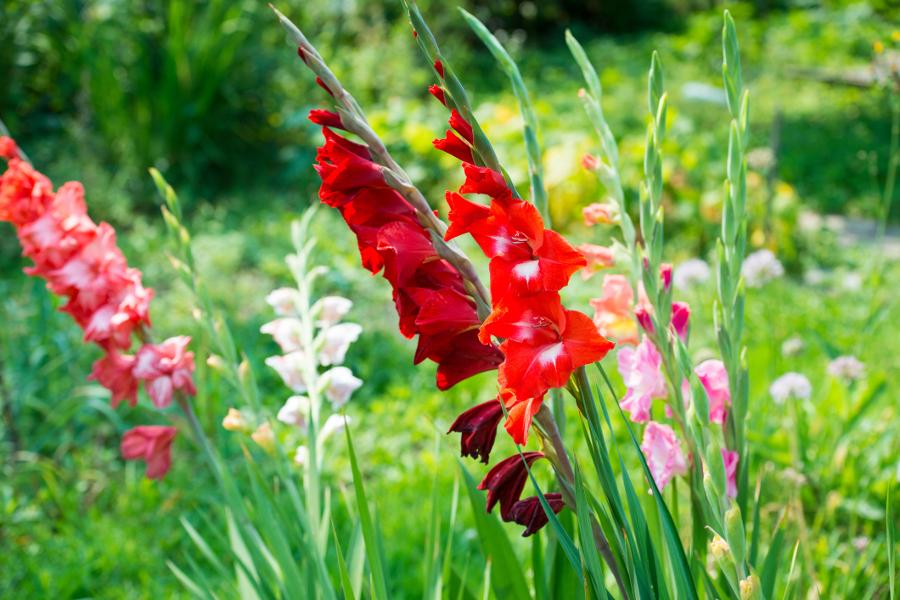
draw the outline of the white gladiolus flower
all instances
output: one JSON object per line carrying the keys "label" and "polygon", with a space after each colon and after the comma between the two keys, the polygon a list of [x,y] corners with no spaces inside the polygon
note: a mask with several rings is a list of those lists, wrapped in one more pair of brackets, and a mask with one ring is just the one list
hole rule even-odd
{"label": "white gladiolus flower", "polygon": [[784,273],[784,269],[781,263],[771,251],[767,249],[763,249],[752,253],[746,257],[742,266],[741,273],[746,283],[750,287],[760,287],[772,280],[781,277]]}
{"label": "white gladiolus flower", "polygon": [[810,382],[807,377],[799,373],[794,372],[790,372],[783,375],[774,381],[769,388],[769,392],[776,404],[782,404],[790,398],[805,400],[810,398],[812,391],[812,387]]}
{"label": "white gladiolus flower", "polygon": [[275,341],[285,353],[296,351],[302,349],[302,324],[299,319],[291,317],[282,317],[266,323],[260,328],[260,332],[266,334],[271,335]]}
{"label": "white gladiolus flower", "polygon": [[838,357],[829,363],[826,370],[830,376],[850,381],[861,379],[864,375],[865,371],[865,365],[854,356],[847,355]]}
{"label": "white gladiolus flower", "polygon": [[319,353],[320,364],[324,366],[339,365],[343,363],[346,354],[350,345],[357,340],[362,331],[362,327],[354,323],[341,323],[328,328],[323,333],[324,341]]}
{"label": "white gladiolus flower", "polygon": [[300,292],[297,289],[284,287],[275,290],[266,296],[266,301],[275,311],[279,316],[290,316],[298,314],[301,300]]}
{"label": "white gladiolus flower", "polygon": [[309,412],[310,406],[310,401],[308,397],[300,395],[290,396],[277,414],[277,419],[285,424],[292,425],[299,427],[304,427],[306,422],[306,417]]}
{"label": "white gladiolus flower", "polygon": [[305,465],[307,461],[309,456],[309,452],[306,446],[301,445],[296,448],[293,459],[294,463],[301,466]]}
{"label": "white gladiolus flower", "polygon": [[794,356],[802,352],[805,347],[805,343],[800,337],[794,336],[784,341],[781,347],[781,351],[784,356]]}
{"label": "white gladiolus flower", "polygon": [[304,377],[304,366],[305,357],[302,351],[295,351],[282,356],[273,356],[266,359],[265,363],[278,372],[285,384],[294,391],[299,393],[306,391],[307,387]]}
{"label": "white gladiolus flower", "polygon": [[342,430],[345,426],[350,424],[351,421],[349,416],[347,416],[336,414],[332,414],[327,418],[320,431],[318,441],[322,443],[334,434]]}
{"label": "white gladiolus flower", "polygon": [[847,272],[840,281],[841,288],[847,291],[858,291],[862,289],[863,285],[863,278],[861,274],[857,272]]}
{"label": "white gladiolus flower", "polygon": [[337,296],[325,296],[318,300],[315,304],[312,309],[313,314],[317,316],[317,326],[325,328],[338,323],[344,315],[348,313],[353,304],[351,300]]}
{"label": "white gladiolus flower", "polygon": [[349,368],[341,366],[330,369],[322,375],[322,379],[325,384],[324,394],[332,404],[333,408],[337,409],[346,404],[353,392],[361,386],[363,381],[353,375]]}
{"label": "white gladiolus flower", "polygon": [[699,258],[692,258],[676,266],[673,272],[673,279],[676,289],[684,290],[706,282],[709,279],[711,272],[709,265],[703,260]]}

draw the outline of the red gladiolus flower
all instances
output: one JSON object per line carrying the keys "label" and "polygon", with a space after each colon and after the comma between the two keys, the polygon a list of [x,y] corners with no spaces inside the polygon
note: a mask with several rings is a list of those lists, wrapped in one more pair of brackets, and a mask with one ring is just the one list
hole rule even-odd
{"label": "red gladiolus flower", "polygon": [[309,114],[309,120],[314,123],[322,126],[331,127],[339,129],[344,129],[341,117],[337,112],[319,109],[312,109]]}
{"label": "red gladiolus flower", "polygon": [[[527,527],[521,536],[527,537],[533,534],[547,524],[549,519],[540,500],[536,495],[523,500],[518,501],[511,509],[511,520],[519,524]],[[543,496],[554,513],[558,514],[564,506],[564,502],[560,493],[548,493]]]}
{"label": "red gladiolus flower", "polygon": [[498,424],[503,415],[502,407],[498,399],[493,399],[473,407],[460,414],[451,426],[448,432],[456,432],[461,433],[461,456],[469,456],[474,459],[480,458],[485,465],[489,463],[489,455],[495,441]]}
{"label": "red gladiolus flower", "polygon": [[511,456],[496,464],[487,474],[478,487],[479,490],[487,490],[487,499],[486,510],[490,512],[499,501],[501,516],[506,522],[512,520],[512,508],[519,500],[528,476],[526,462],[529,467],[537,460],[545,456],[540,452],[534,451]]}
{"label": "red gladiolus flower", "polygon": [[471,148],[451,130],[447,130],[445,138],[437,139],[433,140],[433,144],[435,148],[453,156],[461,161],[470,162],[474,161]]}
{"label": "red gladiolus flower", "polygon": [[175,427],[159,426],[137,426],[124,434],[120,447],[123,457],[127,460],[143,460],[147,463],[146,476],[151,479],[160,479],[167,473],[171,466],[171,446],[177,431]]}

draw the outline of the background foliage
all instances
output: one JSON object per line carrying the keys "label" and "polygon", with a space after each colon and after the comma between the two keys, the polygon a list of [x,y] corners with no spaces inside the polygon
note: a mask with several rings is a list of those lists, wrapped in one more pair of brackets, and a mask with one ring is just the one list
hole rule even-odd
{"label": "background foliage", "polygon": [[[899,472],[895,380],[900,372],[896,303],[890,291],[900,277],[893,261],[880,281],[870,275],[871,256],[882,251],[840,231],[804,228],[805,213],[827,213],[862,219],[877,218],[888,155],[891,95],[883,86],[861,87],[821,81],[876,71],[900,46],[897,10],[889,1],[800,3],[764,1],[730,6],[740,29],[745,77],[753,95],[752,147],[775,149],[776,169],[762,162],[749,173],[752,245],[772,247],[787,264],[791,277],[747,295],[752,418],[748,426],[772,523],[786,504],[792,525],[788,537],[803,540],[804,567],[836,597],[884,593],[884,496]],[[317,182],[310,167],[319,132],[304,120],[307,110],[325,99],[300,66],[265,4],[253,1],[6,0],[0,9],[0,115],[36,164],[58,184],[74,178],[85,182],[92,215],[116,225],[126,254],[156,290],[154,323],[166,333],[198,333],[180,284],[172,281],[157,198],[145,169],[156,165],[184,198],[203,277],[261,375],[267,404],[275,411],[287,394],[261,361],[276,349],[257,333],[267,314],[262,293],[290,279],[281,259],[289,250],[289,221],[313,200]],[[21,274],[17,247],[8,230],[0,234],[0,392],[4,409],[0,489],[0,596],[13,590],[24,597],[168,597],[186,594],[164,562],[181,563],[196,552],[177,518],[185,516],[203,530],[202,516],[215,506],[217,489],[196,448],[179,444],[172,473],[160,485],[143,480],[139,468],[118,458],[117,438],[145,409],[111,411],[101,389],[84,380],[93,358],[47,292]],[[670,136],[664,150],[667,230],[676,232],[668,260],[707,255],[717,230],[726,137],[724,100],[712,89],[720,82],[720,7],[709,1],[658,0],[612,3],[607,2],[459,2],[483,19],[514,54],[534,98],[546,151],[544,162],[554,216],[574,241],[603,242],[580,225],[580,208],[602,192],[578,162],[593,144],[576,95],[581,79],[563,44],[562,30],[572,28],[601,72],[605,112],[620,143],[627,194],[634,198],[641,175],[646,68],[652,48],[660,51],[670,91]],[[490,381],[478,377],[446,395],[435,392],[430,369],[411,367],[412,348],[396,334],[389,293],[357,268],[350,235],[328,214],[318,218],[320,259],[332,267],[323,289],[355,298],[353,318],[367,329],[347,361],[366,384],[351,401],[356,446],[386,541],[387,572],[399,595],[417,597],[426,575],[420,566],[426,528],[409,527],[434,489],[449,498],[455,476],[451,439],[435,443],[458,411],[484,397]],[[415,50],[397,1],[284,3],[281,7],[305,30],[367,110],[378,131],[435,202],[456,182],[451,162],[431,151],[431,139],[442,130],[444,117],[424,91],[430,76]],[[479,115],[516,181],[527,179],[518,115],[505,79],[453,8],[440,1],[420,4],[476,100]],[[214,373],[203,372],[198,414],[236,467],[246,458],[233,437],[218,426],[233,398]],[[471,512],[463,509],[452,535],[456,556],[473,556],[455,575],[466,595],[475,595],[483,567]],[[786,370],[803,371],[814,383],[813,398],[790,414],[770,401],[767,385]],[[828,358],[854,353],[869,366],[867,380],[850,388],[824,375]],[[694,332],[710,332],[712,284],[687,296],[694,309]],[[339,440],[330,447],[333,484],[350,494],[349,464]],[[796,334],[807,342],[800,356],[783,357],[780,344]],[[572,286],[582,301],[599,293],[599,278]],[[716,347],[713,338],[693,340],[698,356]],[[530,546],[513,540],[516,551],[526,556]]]}

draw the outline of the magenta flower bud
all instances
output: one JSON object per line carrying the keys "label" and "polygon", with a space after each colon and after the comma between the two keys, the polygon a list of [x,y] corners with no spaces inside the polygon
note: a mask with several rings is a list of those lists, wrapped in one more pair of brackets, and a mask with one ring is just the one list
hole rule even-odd
{"label": "magenta flower bud", "polygon": [[544,457],[544,453],[533,451],[523,453],[524,459],[518,453],[496,464],[487,474],[478,487],[479,490],[487,490],[486,512],[490,512],[499,501],[502,520],[513,521],[513,506],[518,502],[528,476],[525,462],[529,466],[538,459]]}
{"label": "magenta flower bud", "polygon": [[671,286],[673,269],[672,265],[669,263],[663,263],[660,267],[660,275],[665,291],[669,291]]}
{"label": "magenta flower bud", "polygon": [[[511,511],[512,520],[518,524],[526,526],[526,528],[522,535],[525,537],[532,535],[548,523],[548,517],[538,497],[534,496],[516,502]],[[565,506],[560,493],[546,493],[544,497],[555,514],[558,514]]]}
{"label": "magenta flower bud", "polygon": [[672,304],[671,326],[682,341],[686,343],[689,324],[690,312],[690,308],[687,303],[678,301]]}
{"label": "magenta flower bud", "polygon": [[637,320],[642,329],[647,333],[651,335],[654,333],[654,329],[650,313],[646,307],[642,305],[638,305],[635,309],[634,313]]}
{"label": "magenta flower bud", "polygon": [[460,445],[461,449],[461,456],[469,456],[474,459],[480,458],[484,464],[488,464],[490,452],[494,444],[498,425],[503,415],[501,403],[496,398],[468,409],[458,416],[448,431],[461,433]]}

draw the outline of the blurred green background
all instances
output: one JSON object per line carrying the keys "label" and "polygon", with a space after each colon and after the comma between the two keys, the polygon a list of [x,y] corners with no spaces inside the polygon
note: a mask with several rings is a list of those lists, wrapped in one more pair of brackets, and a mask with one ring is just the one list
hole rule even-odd
{"label": "blurred green background", "polygon": [[[773,520],[783,505],[803,516],[796,531],[831,596],[875,594],[883,564],[883,498],[897,471],[896,379],[900,366],[895,293],[900,276],[892,255],[882,276],[868,270],[884,246],[869,244],[882,213],[896,89],[890,74],[900,60],[900,8],[896,2],[763,1],[738,4],[687,0],[427,2],[419,4],[474,99],[481,120],[514,180],[527,179],[520,118],[506,80],[454,9],[458,3],[484,20],[517,59],[538,111],[553,218],[574,242],[605,243],[604,234],[580,226],[580,208],[604,195],[579,160],[596,145],[577,97],[581,78],[562,41],[567,27],[581,40],[601,74],[606,114],[619,141],[628,196],[636,198],[645,136],[646,74],[652,49],[660,52],[670,96],[670,135],[664,148],[669,261],[708,257],[717,233],[727,135],[727,113],[721,91],[721,9],[727,5],[738,22],[745,77],[752,96],[751,243],[777,252],[791,277],[749,294],[748,327],[753,439],[759,470],[773,474],[766,492]],[[158,167],[182,196],[206,282],[253,362],[274,412],[288,394],[261,361],[276,348],[257,331],[270,317],[262,296],[290,279],[282,258],[289,250],[289,222],[314,200],[318,181],[311,167],[320,132],[304,118],[310,108],[328,106],[263,1],[3,0],[0,14],[0,115],[31,160],[58,185],[73,178],[84,182],[93,219],[111,222],[130,261],[157,291],[153,323],[166,334],[197,333],[183,289],[172,281],[159,203],[146,168]],[[215,484],[188,443],[175,447],[175,469],[162,484],[142,480],[141,468],[118,459],[118,436],[131,424],[155,418],[148,408],[111,410],[102,390],[84,381],[96,352],[83,350],[76,329],[38,282],[25,278],[12,229],[0,228],[0,388],[4,410],[0,486],[0,597],[172,597],[186,594],[165,564],[194,553],[177,517],[207,515],[217,504]],[[412,368],[413,347],[396,333],[388,288],[358,269],[352,239],[333,215],[321,211],[319,260],[332,268],[322,291],[354,297],[352,317],[367,329],[347,361],[366,384],[351,401],[357,444],[382,521],[390,557],[389,571],[400,594],[414,598],[422,586],[418,563],[424,538],[408,524],[435,474],[446,492],[454,476],[454,440],[433,443],[457,414],[491,389],[490,376],[479,377],[442,396],[433,389],[432,367]],[[415,47],[399,1],[320,0],[276,4],[303,29],[358,101],[402,164],[439,209],[444,191],[460,183],[455,162],[432,151],[431,140],[443,132],[446,114],[425,92],[432,75]],[[813,400],[800,408],[805,446],[797,465],[788,433],[798,426],[767,398],[768,383],[786,370],[803,371],[815,384]],[[215,374],[201,372],[200,417],[238,463],[242,456],[219,422],[233,400]],[[694,307],[693,347],[699,355],[712,349],[710,283],[685,297]],[[849,388],[824,377],[827,359],[852,352],[868,364],[868,380]],[[343,490],[350,481],[341,444],[336,444],[332,484]],[[572,285],[573,305],[598,294],[600,277]],[[782,357],[780,343],[797,334],[807,342],[800,357]],[[470,528],[453,533],[459,546],[477,548]],[[898,243],[890,226],[885,243]]]}

